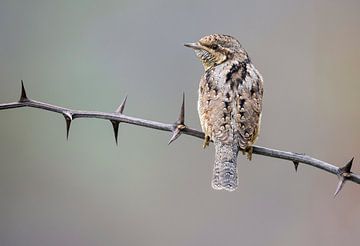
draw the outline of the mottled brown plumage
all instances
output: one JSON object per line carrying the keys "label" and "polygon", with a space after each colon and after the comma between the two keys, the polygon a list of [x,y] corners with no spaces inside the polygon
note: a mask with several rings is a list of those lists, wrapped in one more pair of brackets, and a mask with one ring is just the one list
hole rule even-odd
{"label": "mottled brown plumage", "polygon": [[211,139],[214,143],[216,153],[212,184],[213,189],[224,189],[230,191],[236,190],[238,184],[237,177],[237,169],[236,162],[238,151],[241,150],[248,153],[248,157],[251,161],[252,151],[252,146],[258,137],[260,124],[262,106],[263,88],[263,81],[262,77],[252,63],[247,53],[236,39],[227,35],[214,34],[201,38],[198,42],[194,43],[185,44],[185,46],[193,48],[197,56],[202,62],[205,69],[205,73],[200,80],[199,91],[198,109],[201,126],[205,134],[205,148]]}

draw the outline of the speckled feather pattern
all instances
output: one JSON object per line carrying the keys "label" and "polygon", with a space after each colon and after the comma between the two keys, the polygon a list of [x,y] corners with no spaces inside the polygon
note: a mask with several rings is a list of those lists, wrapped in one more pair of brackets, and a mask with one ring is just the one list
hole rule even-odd
{"label": "speckled feather pattern", "polygon": [[[201,126],[206,135],[214,142],[216,155],[212,183],[213,189],[224,189],[230,191],[234,190],[238,187],[237,170],[237,156],[239,150],[248,151],[256,140],[259,134],[260,122],[262,108],[263,86],[263,81],[262,77],[253,64],[245,51],[237,40],[229,36],[216,34],[203,37],[199,42],[206,47],[205,51],[206,55],[197,53],[199,58],[203,61],[204,66],[206,70],[200,81],[199,90],[198,110]],[[207,47],[214,47],[215,50],[207,49]],[[251,159],[251,152],[249,156]]]}
{"label": "speckled feather pattern", "polygon": [[[253,143],[256,139],[260,122],[260,118],[262,106],[263,82],[261,77],[254,66],[250,63],[239,67],[239,61],[230,61],[224,63],[209,70],[205,73],[200,82],[199,89],[198,109],[202,128],[206,135],[210,136],[210,140],[219,140],[223,143],[230,144],[234,142],[238,142],[240,148],[244,150]],[[228,73],[233,66],[239,69],[235,72],[233,72],[231,78],[227,80]],[[241,77],[242,69],[246,66],[247,72],[244,80]],[[238,134],[236,139],[233,138]]]}

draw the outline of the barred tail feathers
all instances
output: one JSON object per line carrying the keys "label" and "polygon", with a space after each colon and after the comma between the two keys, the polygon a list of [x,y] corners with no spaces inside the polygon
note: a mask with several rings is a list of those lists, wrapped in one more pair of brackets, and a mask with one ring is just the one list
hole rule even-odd
{"label": "barred tail feathers", "polygon": [[238,147],[235,143],[234,145],[228,144],[224,144],[218,141],[215,141],[215,163],[213,171],[212,187],[217,190],[223,189],[229,191],[233,191],[237,188],[238,184],[237,171],[237,163]]}

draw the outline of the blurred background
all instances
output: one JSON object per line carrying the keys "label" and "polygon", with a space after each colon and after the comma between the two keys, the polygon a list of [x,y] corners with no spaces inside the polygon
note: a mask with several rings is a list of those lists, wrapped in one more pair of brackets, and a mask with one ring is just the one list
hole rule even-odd
{"label": "blurred background", "polygon": [[[238,38],[265,79],[265,93],[261,134],[257,145],[307,154],[339,166],[355,156],[353,171],[360,173],[360,110],[360,69],[360,1],[187,1],[34,1],[0,0],[0,103],[16,101],[20,93],[20,79],[24,80],[30,98],[76,109],[113,112],[127,94],[128,101],[125,114],[172,124],[177,119],[182,92],[186,92],[186,124],[200,130],[196,107],[198,83],[204,69],[191,50],[184,48],[183,43],[197,40],[204,35],[215,33],[230,34]],[[183,136],[168,147],[170,133],[122,124],[119,133],[119,146],[115,145],[111,125],[107,120],[80,119],[73,122],[68,142],[65,136],[65,122],[61,115],[34,109],[22,108],[0,112],[0,246],[95,245],[327,245],[357,244],[360,222],[360,187],[349,182],[335,200],[333,196],[338,177],[308,166],[300,165],[297,174],[291,162],[255,155],[252,162],[239,155],[240,188],[232,193],[211,190],[210,184],[214,158],[213,145],[203,151],[201,139]]]}

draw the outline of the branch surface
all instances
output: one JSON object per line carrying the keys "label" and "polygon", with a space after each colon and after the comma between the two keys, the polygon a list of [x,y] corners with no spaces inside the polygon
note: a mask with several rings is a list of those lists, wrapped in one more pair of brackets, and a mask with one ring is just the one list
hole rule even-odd
{"label": "branch surface", "polygon": [[[116,110],[112,113],[93,111],[76,110],[62,107],[38,101],[32,100],[28,98],[24,87],[23,81],[21,81],[21,95],[19,101],[15,102],[0,104],[0,110],[10,109],[24,107],[38,108],[42,110],[51,111],[63,115],[65,119],[67,136],[68,137],[71,124],[72,121],[78,118],[95,118],[109,120],[112,124],[114,132],[116,143],[118,138],[118,129],[120,123],[125,123],[150,128],[159,130],[172,132],[172,136],[169,142],[169,144],[178,138],[182,134],[204,139],[204,133],[195,129],[189,127],[185,125],[185,98],[184,94],[178,119],[172,124],[164,123],[128,116],[123,113],[125,107],[126,97],[124,100]],[[318,159],[306,155],[293,152],[284,151],[253,145],[253,153],[256,154],[281,159],[288,160],[292,162],[297,170],[299,163],[305,164],[325,171],[338,176],[339,180],[334,196],[335,196],[339,193],[346,181],[351,181],[360,185],[360,175],[351,172],[353,157],[344,167],[339,167]]]}

